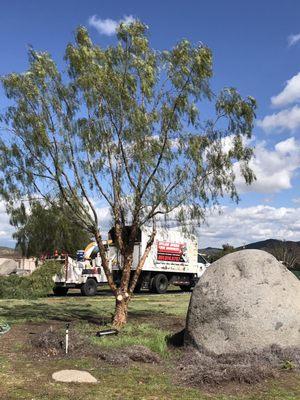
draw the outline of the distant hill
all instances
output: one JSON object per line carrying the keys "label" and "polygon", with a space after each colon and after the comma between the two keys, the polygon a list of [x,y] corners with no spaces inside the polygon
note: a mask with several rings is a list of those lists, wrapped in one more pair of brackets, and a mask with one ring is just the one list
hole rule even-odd
{"label": "distant hill", "polygon": [[[283,245],[283,241],[276,239],[269,239],[265,240],[251,243],[235,248],[235,250],[250,249],[254,249],[263,250],[274,254],[278,248],[279,248]],[[294,254],[297,260],[295,268],[300,271],[300,241],[284,241],[284,246],[286,246],[288,250]],[[209,257],[213,257],[217,256],[224,251],[220,248],[207,247],[203,249],[199,249],[199,251]]]}
{"label": "distant hill", "polygon": [[206,247],[208,248],[199,249],[199,252],[207,256],[215,255],[222,251],[222,249],[218,248],[210,247]]}
{"label": "distant hill", "polygon": [[21,254],[13,248],[2,246],[0,246],[0,258],[17,258],[21,257]]}
{"label": "distant hill", "polygon": [[[281,240],[273,239],[267,239],[267,240],[250,243],[244,246],[241,246],[235,249],[241,250],[242,249],[272,249],[277,246],[282,245],[283,242]],[[289,248],[298,249],[300,255],[300,242],[290,241],[285,241],[284,244]]]}

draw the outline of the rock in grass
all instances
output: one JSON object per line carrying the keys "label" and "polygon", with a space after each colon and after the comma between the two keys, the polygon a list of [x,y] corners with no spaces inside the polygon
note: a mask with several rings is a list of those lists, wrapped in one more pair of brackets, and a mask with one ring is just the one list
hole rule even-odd
{"label": "rock in grass", "polygon": [[0,258],[0,276],[3,276],[12,274],[17,272],[18,265],[16,261],[12,259]]}
{"label": "rock in grass", "polygon": [[295,346],[300,346],[300,281],[269,253],[259,250],[243,250],[225,256],[214,263],[207,270],[194,289],[191,299],[188,312],[185,335],[185,344],[191,344],[200,349],[209,351],[217,354],[247,351],[253,349],[261,349],[274,344],[282,347]]}
{"label": "rock in grass", "polygon": [[97,379],[93,377],[90,373],[86,371],[76,370],[62,370],[52,374],[52,377],[55,381],[69,383],[73,382],[82,383],[97,383]]}
{"label": "rock in grass", "polygon": [[4,321],[0,319],[0,336],[5,334],[6,333],[11,329],[9,325]]}

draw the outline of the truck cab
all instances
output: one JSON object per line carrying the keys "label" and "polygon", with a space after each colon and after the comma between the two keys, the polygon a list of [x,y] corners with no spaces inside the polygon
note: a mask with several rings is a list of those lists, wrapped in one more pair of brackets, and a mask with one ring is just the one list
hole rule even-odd
{"label": "truck cab", "polygon": [[200,252],[198,252],[197,260],[198,268],[197,274],[198,278],[200,278],[208,267],[210,266],[210,264]]}

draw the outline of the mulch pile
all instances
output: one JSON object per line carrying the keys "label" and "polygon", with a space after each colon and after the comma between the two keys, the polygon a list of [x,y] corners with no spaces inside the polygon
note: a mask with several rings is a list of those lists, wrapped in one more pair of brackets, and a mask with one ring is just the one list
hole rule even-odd
{"label": "mulch pile", "polygon": [[[110,349],[94,346],[85,338],[81,335],[73,331],[72,336],[70,336],[68,358],[90,356],[114,365],[126,365],[133,361],[135,362],[157,364],[161,361],[159,356],[146,347],[140,345],[136,345],[122,348],[122,350],[115,348]],[[44,332],[36,334],[30,341],[31,346],[35,356],[40,358],[47,357],[56,357],[58,358],[65,357],[65,339],[63,331],[54,330],[50,328]]]}
{"label": "mulch pile", "polygon": [[211,353],[198,351],[193,348],[189,348],[183,349],[177,367],[181,383],[195,387],[200,387],[206,385],[212,385],[225,384],[230,382],[245,383],[250,384],[257,383],[265,379],[276,377],[281,369],[291,370],[295,369],[300,369],[300,349],[291,347],[283,349],[276,345],[273,345],[261,351],[242,352],[238,354],[232,353],[218,355]]}

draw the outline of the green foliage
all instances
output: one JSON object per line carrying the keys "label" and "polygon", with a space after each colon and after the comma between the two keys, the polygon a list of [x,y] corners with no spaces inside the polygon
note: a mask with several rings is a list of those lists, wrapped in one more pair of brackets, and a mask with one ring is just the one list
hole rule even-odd
{"label": "green foliage", "polygon": [[[141,225],[152,220],[158,215],[170,215],[181,223],[198,223],[204,216],[205,207],[211,202],[216,204],[220,196],[228,195],[235,200],[239,200],[234,183],[235,175],[233,167],[238,165],[246,183],[250,184],[255,177],[249,167],[252,151],[246,140],[251,137],[256,106],[255,100],[250,96],[244,99],[234,88],[226,88],[215,96],[210,87],[210,79],[213,75],[212,52],[207,46],[200,44],[194,46],[187,40],[181,40],[171,50],[157,51],[151,48],[146,25],[139,21],[128,24],[120,24],[117,33],[118,44],[103,48],[94,43],[84,27],[78,27],[74,42],[67,45],[65,58],[69,77],[61,73],[48,53],[29,50],[29,69],[22,74],[13,73],[2,77],[3,89],[12,103],[2,117],[7,131],[0,141],[0,168],[3,172],[0,182],[1,193],[9,201],[25,196],[42,196],[48,203],[58,191],[72,211],[72,218],[94,234],[101,225],[92,199],[104,202],[111,208],[114,225]],[[202,100],[210,102],[210,118],[201,118],[200,109]]]}
{"label": "green foliage", "polygon": [[54,285],[53,280],[53,276],[61,271],[62,267],[60,263],[52,261],[47,261],[40,267],[35,270],[31,275],[22,277],[17,275],[4,276],[0,277],[0,298],[15,299],[33,299],[47,296],[51,291]]}
{"label": "green foliage", "polygon": [[227,243],[226,243],[222,245],[222,249],[217,253],[209,257],[210,262],[213,262],[221,258],[226,255],[236,251],[236,249],[231,245]]}
{"label": "green foliage", "polygon": [[291,370],[295,369],[295,365],[292,361],[286,360],[281,366],[282,369],[287,370]]}
{"label": "green foliage", "polygon": [[0,318],[0,336],[5,334],[6,333],[10,330],[10,327],[4,319]]}
{"label": "green foliage", "polygon": [[82,228],[73,222],[69,208],[67,206],[54,203],[47,206],[35,200],[31,204],[29,211],[25,208],[23,202],[19,207],[9,208],[10,217],[10,223],[17,228],[12,237],[17,240],[16,248],[21,250],[23,256],[28,257],[34,256],[39,257],[44,254],[53,254],[55,250],[63,251],[69,254],[74,255],[78,249],[84,248],[90,241],[90,235]]}
{"label": "green foliage", "polygon": [[291,270],[291,272],[293,272],[296,277],[300,280],[300,271],[298,270]]}
{"label": "green foliage", "polygon": [[[171,50],[157,51],[151,47],[146,25],[139,21],[118,26],[116,44],[103,48],[92,41],[86,28],[78,27],[74,42],[67,45],[65,55],[66,67],[60,72],[49,54],[30,49],[28,70],[21,74],[13,73],[1,78],[4,91],[11,104],[0,118],[4,124],[0,140],[0,193],[9,204],[26,197],[31,201],[40,196],[47,205],[52,204],[58,196],[69,208],[71,219],[93,235],[98,244],[103,266],[110,286],[117,297],[118,289],[111,274],[101,234],[108,226],[99,216],[98,206],[108,208],[116,234],[116,244],[123,257],[120,291],[132,294],[141,266],[137,268],[130,286],[130,270],[136,232],[145,224],[156,226],[156,222],[173,221],[184,230],[189,230],[202,223],[207,206],[218,204],[220,197],[228,196],[235,201],[239,200],[234,179],[238,171],[248,185],[256,178],[249,166],[254,151],[249,145],[255,118],[256,103],[252,96],[242,97],[235,88],[225,88],[216,94],[212,92],[210,81],[213,75],[213,62],[211,49],[202,44],[193,45],[186,39],[179,41]],[[127,225],[132,227],[128,240],[123,242],[122,232]],[[200,113],[203,102],[208,112],[206,116]],[[153,228],[148,250],[156,236]]]}

